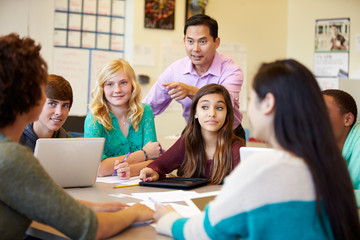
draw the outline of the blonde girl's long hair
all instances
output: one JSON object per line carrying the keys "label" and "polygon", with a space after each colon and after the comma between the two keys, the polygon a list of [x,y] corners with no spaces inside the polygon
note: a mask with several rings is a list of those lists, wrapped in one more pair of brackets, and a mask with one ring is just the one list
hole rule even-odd
{"label": "blonde girl's long hair", "polygon": [[212,165],[212,170],[209,177],[209,181],[214,184],[219,184],[231,171],[233,167],[232,144],[237,138],[233,133],[233,125],[234,117],[232,104],[230,96],[227,90],[223,86],[215,84],[210,84],[203,87],[198,91],[193,100],[187,126],[184,133],[185,151],[185,158],[178,171],[180,176],[187,177],[200,177],[205,175],[205,171],[208,159],[207,159],[205,151],[205,143],[201,133],[201,127],[198,120],[195,117],[197,104],[200,98],[209,94],[221,94],[224,98],[227,111],[226,118],[223,126],[219,129],[216,149]]}
{"label": "blonde girl's long hair", "polygon": [[105,64],[101,70],[97,79],[95,88],[92,90],[91,95],[92,99],[90,105],[90,111],[93,115],[95,121],[99,122],[99,123],[105,127],[105,131],[109,131],[114,128],[112,125],[112,121],[110,113],[110,109],[107,101],[104,95],[104,84],[109,80],[114,77],[118,74],[124,72],[126,73],[129,79],[132,86],[132,91],[131,96],[129,100],[129,108],[127,116],[131,121],[131,125],[137,132],[139,129],[139,124],[143,116],[144,108],[141,102],[141,90],[140,86],[138,82],[134,71],[128,62],[123,59],[119,58],[120,59],[115,59]]}

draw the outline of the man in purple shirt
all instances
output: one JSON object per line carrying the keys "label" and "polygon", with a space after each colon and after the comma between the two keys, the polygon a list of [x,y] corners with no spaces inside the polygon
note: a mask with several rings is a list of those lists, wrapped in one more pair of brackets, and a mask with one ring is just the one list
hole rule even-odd
{"label": "man in purple shirt", "polygon": [[234,110],[234,124],[233,128],[236,135],[245,139],[245,133],[241,125],[242,115],[239,109],[239,94],[243,81],[243,73],[239,66],[234,63],[230,58],[216,51],[220,43],[220,39],[218,36],[218,26],[217,21],[204,14],[199,14],[193,16],[186,21],[184,31],[184,41],[187,57],[174,62],[162,73],[145,98],[142,102],[150,104],[155,116],[161,113],[166,109],[173,99],[180,103],[183,108],[183,116],[187,122],[190,111],[192,100],[199,88],[211,83],[222,85],[228,90],[232,99]]}

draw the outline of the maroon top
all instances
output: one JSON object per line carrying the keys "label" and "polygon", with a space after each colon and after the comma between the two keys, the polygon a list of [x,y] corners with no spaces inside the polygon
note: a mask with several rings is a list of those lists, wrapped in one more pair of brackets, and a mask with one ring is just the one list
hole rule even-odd
{"label": "maroon top", "polygon": [[[181,136],[167,151],[156,160],[149,164],[148,167],[151,168],[159,173],[160,178],[166,177],[164,175],[170,173],[174,170],[179,168],[184,160],[185,155],[185,151],[184,140]],[[240,157],[239,150],[242,145],[242,141],[237,141],[232,144],[233,170],[240,162]],[[205,178],[209,178],[211,172],[212,160],[208,160],[206,165],[205,176],[200,176]]]}

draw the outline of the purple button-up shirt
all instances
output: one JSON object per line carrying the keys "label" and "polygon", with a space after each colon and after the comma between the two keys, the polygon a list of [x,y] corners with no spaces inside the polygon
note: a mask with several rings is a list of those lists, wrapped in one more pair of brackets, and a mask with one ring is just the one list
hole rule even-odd
{"label": "purple button-up shirt", "polygon": [[[188,57],[183,58],[173,63],[161,74],[156,82],[152,87],[148,94],[143,101],[145,103],[150,104],[155,116],[161,113],[166,109],[173,99],[169,96],[168,91],[162,84],[168,82],[180,82],[200,88],[208,84],[214,83],[217,84],[222,85],[229,91],[234,109],[234,129],[241,123],[242,115],[239,109],[239,94],[243,81],[243,73],[239,66],[232,61],[232,59],[220,53],[216,52],[212,63],[207,72],[201,76],[198,75],[191,61]],[[192,102],[191,98],[187,97],[182,100],[177,101],[183,106],[183,116],[187,122],[189,115]]]}

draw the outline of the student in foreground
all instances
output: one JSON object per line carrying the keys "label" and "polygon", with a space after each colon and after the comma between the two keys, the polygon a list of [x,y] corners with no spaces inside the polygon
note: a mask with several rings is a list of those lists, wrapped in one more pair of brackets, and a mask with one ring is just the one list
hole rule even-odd
{"label": "student in foreground", "polygon": [[360,190],[360,123],[357,119],[357,107],[354,98],[349,94],[341,90],[329,89],[322,92],[329,114],[336,140],[338,148],[346,161],[347,165],[354,188],[355,189]]}
{"label": "student in foreground", "polygon": [[223,180],[240,162],[239,147],[246,145],[242,140],[234,135],[232,128],[234,117],[231,99],[229,94],[225,87],[215,84],[210,84],[201,88],[194,97],[191,107],[188,123],[184,133],[176,143],[167,151],[155,161],[150,164],[140,172],[140,178],[144,181],[155,181],[178,168],[178,175],[184,177],[208,178],[211,183],[216,184],[220,184]]}
{"label": "student in foreground", "polygon": [[360,239],[360,227],[358,213],[350,179],[345,163],[338,151],[327,112],[320,90],[312,73],[301,64],[293,60],[282,60],[263,65],[255,76],[252,86],[248,111],[254,137],[268,142],[276,151],[256,154],[242,160],[241,164],[225,179],[225,183],[216,199],[207,206],[205,212],[189,219],[181,217],[168,206],[158,207],[153,217],[157,220],[157,232],[170,235],[177,239],[326,239]]}
{"label": "student in foreground", "polygon": [[126,158],[125,163],[132,165],[130,176],[139,175],[139,171],[150,163],[148,160],[154,159],[160,156],[161,146],[157,141],[154,120],[153,112],[150,105],[141,103],[141,89],[139,84],[136,79],[135,73],[127,61],[120,58],[108,62],[101,70],[95,86],[92,92],[92,100],[90,104],[90,112],[86,117],[84,129],[84,137],[104,137],[106,141],[99,171],[99,176],[104,176],[111,175],[114,171],[114,166],[121,162]]}
{"label": "student in foreground", "polygon": [[36,141],[40,138],[71,138],[72,136],[63,129],[62,126],[65,122],[68,116],[73,100],[73,94],[71,86],[69,82],[62,77],[54,74],[50,74],[52,75],[48,75],[48,82],[45,88],[46,100],[38,119],[34,122],[27,125],[24,130],[21,136],[19,143],[23,145],[27,146],[34,152]]}
{"label": "student in foreground", "polygon": [[15,33],[0,37],[0,168],[0,233],[1,239],[22,239],[32,220],[52,226],[72,239],[104,239],[116,234],[135,222],[152,219],[153,211],[145,206],[138,204],[129,207],[120,203],[103,203],[102,212],[95,212],[86,206],[75,200],[53,181],[27,147],[17,144],[26,125],[38,119],[44,105],[46,97],[44,91],[47,81],[47,66],[40,54],[40,46],[35,44],[31,38],[20,38]]}

